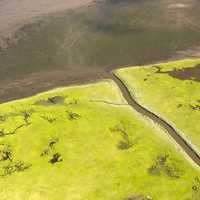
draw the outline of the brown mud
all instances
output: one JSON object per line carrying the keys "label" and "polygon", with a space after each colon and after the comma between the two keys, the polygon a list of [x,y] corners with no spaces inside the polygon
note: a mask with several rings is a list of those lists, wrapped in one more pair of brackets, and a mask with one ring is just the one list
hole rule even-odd
{"label": "brown mud", "polygon": [[193,67],[186,68],[180,69],[176,69],[176,68],[171,71],[167,71],[163,72],[159,66],[155,66],[156,69],[157,67],[157,69],[156,73],[165,74],[167,74],[176,79],[183,80],[192,80],[198,82],[200,82],[200,64],[197,65]]}
{"label": "brown mud", "polygon": [[34,73],[30,75],[27,77],[22,77],[14,80],[10,79],[2,81],[0,81],[0,103],[3,103],[12,100],[14,100],[31,96],[36,94],[40,92],[46,91],[51,89],[59,87],[63,87],[67,85],[77,85],[87,83],[91,83],[95,82],[104,78],[108,78],[109,74],[105,71],[96,69],[92,70],[87,70],[83,72],[79,73],[77,70],[80,68],[75,68],[75,70],[54,70],[47,72],[42,72]]}

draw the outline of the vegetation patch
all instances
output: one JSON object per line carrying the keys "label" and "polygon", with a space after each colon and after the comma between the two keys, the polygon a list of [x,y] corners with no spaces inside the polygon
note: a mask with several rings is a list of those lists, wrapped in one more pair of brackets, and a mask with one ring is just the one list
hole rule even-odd
{"label": "vegetation patch", "polygon": [[42,156],[49,156],[47,155],[53,154],[54,157],[55,154],[59,154],[58,153],[54,153],[55,151],[55,147],[54,149],[55,144],[60,140],[57,138],[52,138],[49,143],[47,147],[45,148],[44,149],[40,155],[40,156],[44,157]]}
{"label": "vegetation patch", "polygon": [[140,194],[135,194],[131,195],[127,197],[126,197],[122,200],[153,200],[153,198],[149,196],[147,196]]}
{"label": "vegetation patch", "polygon": [[17,133],[17,131],[25,126],[25,124],[22,124],[20,125],[15,128],[13,129],[15,130],[10,131],[6,131],[3,129],[0,130],[0,137],[8,136],[9,135],[13,135]]}
{"label": "vegetation patch", "polygon": [[35,103],[37,105],[41,105],[46,106],[50,105],[63,104],[65,99],[65,97],[61,96],[52,96],[54,97],[50,97],[46,100],[40,100]]}
{"label": "vegetation patch", "polygon": [[7,176],[12,174],[16,172],[21,172],[29,168],[31,165],[25,163],[21,161],[14,161],[16,162],[11,162],[4,166],[3,166],[1,171],[3,171],[1,175],[0,176]]}
{"label": "vegetation patch", "polygon": [[7,118],[7,115],[0,115],[0,122],[5,122]]}
{"label": "vegetation patch", "polygon": [[194,180],[194,185],[192,187],[192,197],[188,199],[191,200],[198,200],[200,197],[200,181],[199,177],[195,177]]}
{"label": "vegetation patch", "polygon": [[7,160],[12,161],[12,151],[10,146],[9,145],[1,144],[0,147],[0,161],[6,161]]}
{"label": "vegetation patch", "polygon": [[31,116],[34,112],[34,110],[32,109],[30,110],[25,110],[21,111],[21,113],[23,117],[24,123],[25,121],[26,126],[30,125],[30,121],[29,121],[31,117]]}
{"label": "vegetation patch", "polygon": [[16,172],[21,172],[27,169],[31,166],[30,164],[26,164],[26,163],[19,160],[15,160],[12,149],[10,145],[2,144],[0,146],[0,176],[7,176],[12,174]]}
{"label": "vegetation patch", "polygon": [[80,115],[74,112],[68,111],[66,111],[68,116],[68,118],[70,121],[75,120],[76,120],[81,117]]}
{"label": "vegetation patch", "polygon": [[148,170],[148,173],[155,176],[163,174],[167,175],[168,177],[175,178],[180,178],[180,177],[183,173],[184,172],[180,171],[178,167],[182,163],[179,163],[179,165],[175,162],[173,162],[173,160],[168,153],[164,153],[157,156],[156,159],[153,164]]}
{"label": "vegetation patch", "polygon": [[64,161],[63,160],[60,153],[55,153],[55,155],[54,153],[52,157],[49,161],[49,163],[54,164],[58,162]]}
{"label": "vegetation patch", "polygon": [[55,118],[51,116],[41,116],[41,118],[42,118],[47,121],[47,122],[52,123],[56,121],[56,118]]}
{"label": "vegetation patch", "polygon": [[124,121],[123,123],[122,121],[120,124],[115,126],[115,127],[111,129],[111,132],[114,132],[120,134],[121,138],[117,145],[118,149],[122,150],[126,150],[132,147],[134,146],[132,145],[135,145],[138,139],[139,138],[133,139],[131,138],[127,132],[125,125]]}

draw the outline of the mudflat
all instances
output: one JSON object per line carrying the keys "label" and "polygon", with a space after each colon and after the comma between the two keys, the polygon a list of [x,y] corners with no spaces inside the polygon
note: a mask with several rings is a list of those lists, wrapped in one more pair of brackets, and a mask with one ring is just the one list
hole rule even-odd
{"label": "mudflat", "polygon": [[92,0],[37,0],[33,1],[27,0],[15,0],[9,1],[5,0],[1,0],[0,3],[0,46],[3,46],[7,44],[3,41],[3,38],[8,38],[6,39],[11,40],[13,35],[18,29],[27,24],[33,21],[37,17],[42,17],[42,16],[69,9],[73,9],[82,6],[87,5],[88,3],[94,1]]}
{"label": "mudflat", "polygon": [[199,57],[200,37],[200,21],[199,17],[200,9],[200,2],[197,0],[164,0],[144,1],[132,0],[68,0],[44,1],[38,0],[31,2],[27,0],[13,1],[0,0],[0,102],[32,95],[39,92],[59,86],[64,86],[109,77],[110,71],[113,69],[125,66],[135,66],[161,62],[168,60],[176,60],[180,58]]}

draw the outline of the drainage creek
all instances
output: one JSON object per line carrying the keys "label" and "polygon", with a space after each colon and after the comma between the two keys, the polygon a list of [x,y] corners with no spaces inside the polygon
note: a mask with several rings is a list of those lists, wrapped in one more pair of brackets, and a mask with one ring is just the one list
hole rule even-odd
{"label": "drainage creek", "polygon": [[164,128],[175,141],[184,151],[199,167],[200,165],[200,157],[199,155],[184,138],[167,122],[163,119],[152,112],[148,110],[139,104],[131,95],[128,89],[121,79],[119,79],[112,71],[110,74],[110,78],[117,84],[121,91],[124,97],[130,106],[132,107],[138,112],[146,117],[147,117],[157,124]]}

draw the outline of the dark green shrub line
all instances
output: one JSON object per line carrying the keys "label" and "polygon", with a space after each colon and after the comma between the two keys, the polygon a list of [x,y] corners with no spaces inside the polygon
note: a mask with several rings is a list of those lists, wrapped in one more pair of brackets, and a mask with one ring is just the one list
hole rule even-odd
{"label": "dark green shrub line", "polygon": [[49,155],[50,151],[50,148],[45,148],[40,155],[41,157]]}
{"label": "dark green shrub line", "polygon": [[2,162],[1,165],[0,176],[5,176],[13,174],[15,172],[20,172],[25,170],[29,168],[32,165],[26,164],[20,160],[18,161],[13,161],[13,154],[10,145],[1,144],[0,147],[0,161]]}
{"label": "dark green shrub line", "polygon": [[200,179],[197,177],[195,177],[194,181],[195,179],[195,183],[192,187],[193,190],[196,191],[200,191]]}
{"label": "dark green shrub line", "polygon": [[58,162],[62,162],[63,161],[62,157],[60,153],[56,153],[54,154],[53,154],[52,158],[48,161],[49,163],[54,164]]}
{"label": "dark green shrub line", "polygon": [[49,155],[51,151],[52,151],[54,146],[59,140],[58,138],[54,138],[52,139],[51,139],[48,145],[42,152],[40,155],[41,156],[45,156]]}
{"label": "dark green shrub line", "polygon": [[192,189],[192,198],[187,200],[199,200],[200,198],[200,178],[199,177],[195,177],[194,179],[194,183],[191,189]]}
{"label": "dark green shrub line", "polygon": [[80,115],[74,112],[68,111],[66,111],[66,112],[68,116],[68,118],[70,121],[75,120],[76,120],[81,117]]}
{"label": "dark green shrub line", "polygon": [[50,148],[54,148],[52,147],[60,140],[57,138],[52,138],[49,143],[48,145]]}
{"label": "dark green shrub line", "polygon": [[0,161],[6,161],[7,160],[12,161],[13,160],[12,157],[12,151],[9,145],[7,145],[1,144],[2,149],[1,147],[0,152]]}
{"label": "dark green shrub line", "polygon": [[200,111],[200,105],[191,105],[190,103],[189,107],[193,110],[195,110]]}
{"label": "dark green shrub line", "polygon": [[122,200],[153,200],[153,198],[149,196],[147,196],[140,194],[135,194],[131,195],[127,197],[126,197]]}
{"label": "dark green shrub line", "polygon": [[25,126],[26,126],[26,124],[22,124],[20,125],[13,130],[14,131],[8,132],[7,132],[3,129],[0,130],[0,137],[8,136],[9,135],[13,135],[17,133],[17,131]]}
{"label": "dark green shrub line", "polygon": [[28,127],[29,124],[30,126],[29,118],[30,120],[31,114],[29,112],[25,111],[22,112],[22,113],[24,121]]}
{"label": "dark green shrub line", "polygon": [[20,161],[15,161],[17,162],[11,162],[7,165],[2,167],[3,171],[3,172],[0,176],[4,176],[2,177],[10,175],[16,172],[20,172],[24,171],[32,166],[33,165],[25,164],[24,162]]}
{"label": "dark green shrub line", "polygon": [[48,162],[51,164],[54,164],[58,162],[62,162],[63,161],[62,157],[60,153],[56,152],[55,151],[54,147],[57,142],[59,141],[58,138],[54,138],[52,139],[51,139],[48,145],[42,152],[40,155],[42,157],[46,156],[51,155],[51,157]]}

